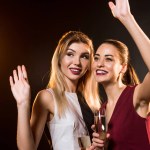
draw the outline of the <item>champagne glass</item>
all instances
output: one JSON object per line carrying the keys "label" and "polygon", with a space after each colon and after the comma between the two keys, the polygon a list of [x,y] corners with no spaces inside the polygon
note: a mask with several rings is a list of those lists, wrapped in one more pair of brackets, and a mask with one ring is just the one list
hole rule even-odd
{"label": "champagne glass", "polygon": [[98,113],[100,113],[98,109],[96,112],[95,110],[94,116],[94,120],[95,130],[97,134],[99,130],[99,128],[98,130],[99,126],[100,118],[100,114]]}
{"label": "champagne glass", "polygon": [[88,133],[82,133],[80,137],[78,137],[78,142],[81,149],[82,150],[86,150],[86,148],[87,148],[91,145],[90,136],[89,137]]}
{"label": "champagne glass", "polygon": [[[105,140],[106,138],[107,125],[106,124],[105,109],[103,109],[105,108],[101,109],[95,112],[94,115],[94,119],[95,129],[98,134],[99,132],[99,137],[101,140]],[[102,149],[104,150],[104,148]]]}

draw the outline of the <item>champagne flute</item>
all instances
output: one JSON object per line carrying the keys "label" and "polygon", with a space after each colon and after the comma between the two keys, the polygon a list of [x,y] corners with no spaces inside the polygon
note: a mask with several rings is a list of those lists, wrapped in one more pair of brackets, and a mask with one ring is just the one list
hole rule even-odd
{"label": "champagne flute", "polygon": [[95,110],[94,117],[94,122],[96,133],[98,133],[99,129],[98,130],[99,126],[100,118],[100,113],[98,109],[96,112]]}
{"label": "champagne flute", "polygon": [[83,134],[79,137],[78,138],[78,142],[81,149],[82,150],[86,150],[86,148],[88,148],[91,144],[90,135],[89,137],[88,133],[81,133]]}
{"label": "champagne flute", "polygon": [[[98,134],[99,132],[99,137],[101,140],[105,140],[106,138],[106,134],[107,128],[105,114],[105,109],[101,109],[97,111],[94,113],[94,119],[95,129]],[[104,150],[104,148],[102,149]]]}

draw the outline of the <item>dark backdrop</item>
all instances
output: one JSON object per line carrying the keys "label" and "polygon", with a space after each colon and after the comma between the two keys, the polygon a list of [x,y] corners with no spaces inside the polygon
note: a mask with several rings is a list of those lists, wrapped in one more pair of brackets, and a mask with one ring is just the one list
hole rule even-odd
{"label": "dark backdrop", "polygon": [[[118,39],[127,44],[130,50],[132,59],[131,60],[141,80],[142,80],[147,71],[147,70],[132,39],[120,22],[113,18],[107,4],[107,0],[77,0],[73,1],[69,0],[51,0],[47,1],[41,0],[31,1],[8,1],[6,0],[5,3],[0,2],[0,149],[13,150],[17,149],[16,144],[17,110],[15,101],[11,93],[9,83],[9,77],[12,73],[12,70],[18,65],[24,64],[27,68],[30,83],[32,90],[32,102],[37,92],[45,87],[48,81],[48,75],[53,52],[62,34],[70,30],[79,30],[87,34],[93,41],[96,49],[100,42],[108,38],[113,38]],[[149,0],[130,0],[132,13],[134,14],[137,21],[145,32],[150,36],[150,17]],[[48,150],[48,144],[44,136],[43,136],[38,150]]]}

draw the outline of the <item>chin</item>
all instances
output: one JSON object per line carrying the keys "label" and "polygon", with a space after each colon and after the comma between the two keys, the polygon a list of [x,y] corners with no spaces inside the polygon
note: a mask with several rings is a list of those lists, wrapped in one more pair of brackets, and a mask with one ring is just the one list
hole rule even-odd
{"label": "chin", "polygon": [[104,77],[100,76],[97,77],[97,75],[95,78],[97,82],[102,83],[100,82],[105,82],[106,80]]}
{"label": "chin", "polygon": [[101,84],[107,83],[105,82],[107,81],[98,80],[97,82]]}

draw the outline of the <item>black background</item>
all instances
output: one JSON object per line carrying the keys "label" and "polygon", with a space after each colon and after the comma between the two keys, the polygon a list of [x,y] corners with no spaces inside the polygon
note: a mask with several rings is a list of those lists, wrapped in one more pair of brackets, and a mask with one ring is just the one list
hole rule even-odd
{"label": "black background", "polygon": [[[42,0],[31,1],[6,1],[4,2],[0,2],[0,149],[11,150],[15,150],[17,149],[16,145],[17,109],[15,101],[10,90],[9,81],[9,77],[17,66],[23,64],[27,67],[28,75],[32,90],[32,103],[37,92],[42,89],[47,85],[51,59],[55,48],[59,40],[64,33],[73,30],[79,30],[85,33],[93,40],[95,48],[105,39],[110,38],[114,38],[122,41],[129,46],[131,57],[131,61],[141,80],[142,80],[147,71],[147,69],[138,51],[136,46],[125,28],[121,25],[119,21],[113,18],[107,4],[108,0],[53,0],[46,1]],[[147,35],[150,36],[150,17],[149,0],[130,0],[131,10],[137,21]],[[49,150],[48,144],[44,136],[43,136],[38,150]]]}

